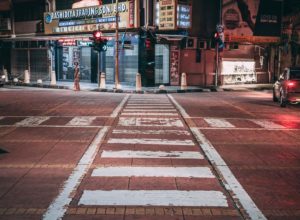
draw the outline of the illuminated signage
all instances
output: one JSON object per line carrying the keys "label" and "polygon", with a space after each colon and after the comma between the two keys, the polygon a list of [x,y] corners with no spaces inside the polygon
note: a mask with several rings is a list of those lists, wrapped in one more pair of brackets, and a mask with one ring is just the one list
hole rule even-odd
{"label": "illuminated signage", "polygon": [[191,7],[188,5],[183,5],[179,4],[177,8],[177,24],[178,28],[190,28],[191,26]]}
{"label": "illuminated signage", "polygon": [[[102,30],[111,30],[115,29],[116,18],[115,13],[116,15],[117,8],[116,4],[108,4],[106,5],[96,6],[85,8],[79,8],[59,11],[53,12],[47,12],[44,14],[44,18],[45,34],[60,34],[82,32],[90,32],[101,29]],[[119,20],[119,29],[128,28],[134,26],[134,16],[130,13],[134,13],[134,9],[129,9],[135,5],[129,2],[123,2],[118,4]]]}
{"label": "illuminated signage", "polygon": [[76,40],[74,39],[59,39],[58,42],[61,46],[76,46]]}

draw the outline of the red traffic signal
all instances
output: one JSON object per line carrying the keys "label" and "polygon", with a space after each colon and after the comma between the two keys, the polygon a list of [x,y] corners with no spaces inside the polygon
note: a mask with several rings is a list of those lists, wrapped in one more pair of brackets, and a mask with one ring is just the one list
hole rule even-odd
{"label": "red traffic signal", "polygon": [[145,41],[145,45],[146,49],[151,49],[152,45],[151,44],[151,40],[148,38],[146,38]]}
{"label": "red traffic signal", "polygon": [[102,32],[100,31],[94,31],[93,33],[93,37],[97,40],[101,39],[102,35]]}

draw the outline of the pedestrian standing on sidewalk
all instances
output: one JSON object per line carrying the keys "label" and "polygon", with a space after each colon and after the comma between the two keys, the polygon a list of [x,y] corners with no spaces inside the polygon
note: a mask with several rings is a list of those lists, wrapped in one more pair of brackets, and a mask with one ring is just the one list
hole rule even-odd
{"label": "pedestrian standing on sidewalk", "polygon": [[79,86],[80,78],[80,74],[79,69],[78,62],[74,62],[75,67],[74,76],[74,91],[80,91],[80,84]]}

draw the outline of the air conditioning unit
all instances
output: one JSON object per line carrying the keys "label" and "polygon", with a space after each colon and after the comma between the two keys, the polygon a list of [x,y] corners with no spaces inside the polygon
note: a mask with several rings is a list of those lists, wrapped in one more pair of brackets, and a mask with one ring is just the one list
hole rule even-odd
{"label": "air conditioning unit", "polygon": [[9,18],[0,18],[0,31],[7,31],[11,30],[11,23]]}
{"label": "air conditioning unit", "polygon": [[188,37],[186,40],[186,49],[196,49],[197,47],[197,38],[193,37]]}
{"label": "air conditioning unit", "polygon": [[203,40],[198,40],[197,43],[197,48],[200,49],[207,49],[207,41]]}

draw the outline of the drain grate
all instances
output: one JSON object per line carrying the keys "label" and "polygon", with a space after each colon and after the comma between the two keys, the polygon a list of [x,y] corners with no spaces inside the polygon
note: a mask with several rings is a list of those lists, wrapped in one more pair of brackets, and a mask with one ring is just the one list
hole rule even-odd
{"label": "drain grate", "polygon": [[9,152],[5,150],[0,148],[0,154],[2,154],[9,153]]}

